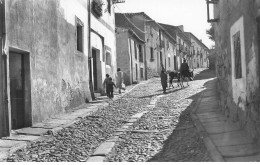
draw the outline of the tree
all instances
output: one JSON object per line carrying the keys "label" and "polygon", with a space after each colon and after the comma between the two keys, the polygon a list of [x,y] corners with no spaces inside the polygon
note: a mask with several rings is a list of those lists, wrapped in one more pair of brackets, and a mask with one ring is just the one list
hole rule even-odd
{"label": "tree", "polygon": [[215,41],[215,36],[214,27],[212,23],[210,29],[206,30],[206,32],[209,36],[209,39],[212,39],[210,40]]}

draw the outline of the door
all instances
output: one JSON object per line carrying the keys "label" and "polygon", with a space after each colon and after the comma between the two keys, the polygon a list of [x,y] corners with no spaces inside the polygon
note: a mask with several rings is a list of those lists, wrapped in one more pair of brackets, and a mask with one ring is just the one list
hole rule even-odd
{"label": "door", "polygon": [[[10,131],[9,126],[8,106],[7,86],[7,78],[6,80],[7,74],[7,67],[6,69],[7,63],[7,57],[6,55],[2,55],[0,51],[0,138],[2,137],[9,136]],[[0,46],[1,44],[1,39],[0,41]]]}
{"label": "door", "polygon": [[94,49],[92,49],[93,64],[93,77],[94,83],[93,81],[94,85],[94,90],[95,92],[98,88],[97,79],[97,51]]}
{"label": "door", "polygon": [[32,125],[31,99],[31,87],[30,82],[31,84],[30,75],[30,61],[29,54],[26,54],[14,52],[10,52],[9,55],[9,66],[10,88],[10,95],[11,111],[11,115],[10,119],[11,121],[11,129],[16,130],[14,129],[19,129],[24,127],[28,127]]}
{"label": "door", "polygon": [[24,72],[23,61],[23,57],[21,54],[15,53],[10,53],[9,59],[10,87],[11,108],[11,123],[12,129],[17,129],[22,128],[24,127],[25,107],[25,94],[24,85],[25,87],[24,80],[24,76],[25,76]]}

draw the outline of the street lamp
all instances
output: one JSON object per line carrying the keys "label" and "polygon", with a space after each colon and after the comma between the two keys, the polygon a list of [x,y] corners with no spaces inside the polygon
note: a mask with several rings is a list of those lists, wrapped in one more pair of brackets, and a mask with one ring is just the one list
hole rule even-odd
{"label": "street lamp", "polygon": [[212,22],[218,22],[219,20],[219,18],[215,18],[211,19],[210,14],[210,6],[217,4],[218,4],[219,0],[206,0],[207,6],[207,22],[211,23]]}

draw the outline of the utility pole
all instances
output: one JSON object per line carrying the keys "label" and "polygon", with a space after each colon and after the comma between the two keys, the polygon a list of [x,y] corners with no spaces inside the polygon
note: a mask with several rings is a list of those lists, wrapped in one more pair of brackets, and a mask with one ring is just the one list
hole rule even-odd
{"label": "utility pole", "polygon": [[96,100],[95,99],[93,84],[92,69],[92,55],[91,40],[91,0],[88,0],[88,59],[89,75],[89,87],[91,94],[92,100]]}

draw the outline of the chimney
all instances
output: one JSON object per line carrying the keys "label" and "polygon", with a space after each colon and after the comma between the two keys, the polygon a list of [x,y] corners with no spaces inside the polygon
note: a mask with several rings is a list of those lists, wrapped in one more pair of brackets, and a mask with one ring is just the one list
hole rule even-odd
{"label": "chimney", "polygon": [[183,25],[179,25],[178,27],[183,33],[184,31],[184,26]]}

